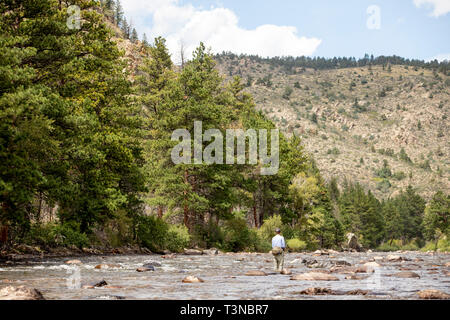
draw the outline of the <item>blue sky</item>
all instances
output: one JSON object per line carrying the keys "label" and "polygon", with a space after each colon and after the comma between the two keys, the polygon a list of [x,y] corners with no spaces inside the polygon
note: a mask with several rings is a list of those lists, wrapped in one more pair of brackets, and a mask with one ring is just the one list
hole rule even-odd
{"label": "blue sky", "polygon": [[202,40],[216,52],[224,50],[240,53],[258,54],[262,56],[289,55],[300,55],[332,57],[337,56],[350,56],[361,57],[366,53],[377,55],[397,55],[408,58],[416,58],[426,60],[436,57],[450,59],[450,0],[381,0],[377,1],[355,0],[316,0],[312,1],[292,0],[159,0],[121,0],[127,17],[131,20],[140,34],[146,33],[149,39],[160,35],[166,37],[172,54],[176,57],[182,44],[189,52]]}

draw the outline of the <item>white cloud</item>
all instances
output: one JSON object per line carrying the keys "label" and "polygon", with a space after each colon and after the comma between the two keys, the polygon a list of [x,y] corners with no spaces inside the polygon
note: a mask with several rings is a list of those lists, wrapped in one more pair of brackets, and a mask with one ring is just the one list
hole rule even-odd
{"label": "white cloud", "polygon": [[446,60],[450,62],[450,53],[446,54],[439,54],[433,57],[426,60],[427,62],[437,60],[440,62],[442,62]]}
{"label": "white cloud", "polygon": [[141,33],[145,32],[150,39],[159,36],[165,37],[170,51],[173,55],[175,61],[179,61],[178,54],[182,42],[189,57],[201,41],[214,52],[230,51],[235,53],[256,54],[264,57],[283,56],[311,56],[316,50],[323,40],[311,37],[299,36],[296,28],[291,26],[263,25],[251,30],[240,28],[237,15],[229,9],[221,7],[205,9],[197,8],[190,4],[180,4],[178,0],[154,0],[150,1],[134,0],[121,0],[126,16],[132,18]]}
{"label": "white cloud", "polygon": [[414,0],[414,4],[418,7],[426,6],[429,7],[433,7],[433,11],[430,16],[438,17],[442,15],[446,15],[450,10],[450,0]]}

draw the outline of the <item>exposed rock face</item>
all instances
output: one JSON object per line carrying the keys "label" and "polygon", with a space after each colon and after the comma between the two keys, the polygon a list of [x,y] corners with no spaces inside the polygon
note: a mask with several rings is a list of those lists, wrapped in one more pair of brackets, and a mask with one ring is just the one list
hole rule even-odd
{"label": "exposed rock face", "polygon": [[403,271],[405,272],[400,272],[396,274],[392,275],[395,277],[400,278],[420,278],[420,275],[416,274],[418,273],[407,271]]}
{"label": "exposed rock face", "polygon": [[445,263],[445,267],[450,267],[450,262],[446,262],[448,263]]}
{"label": "exposed rock face", "polygon": [[36,289],[32,288],[28,288],[24,286],[15,287],[11,286],[9,286],[0,290],[0,300],[45,300],[41,292]]}
{"label": "exposed rock face", "polygon": [[252,270],[247,272],[246,271],[245,276],[267,276],[267,274],[263,271],[256,270]]}
{"label": "exposed rock face", "polygon": [[205,281],[200,278],[193,276],[189,276],[185,278],[181,281],[184,283],[202,283]]}
{"label": "exposed rock face", "polygon": [[354,250],[359,251],[361,250],[361,246],[359,243],[357,238],[355,234],[351,233],[349,233],[346,235],[347,239],[347,247]]}
{"label": "exposed rock face", "polygon": [[438,290],[424,290],[417,293],[420,299],[450,299],[450,295],[442,292]]}
{"label": "exposed rock face", "polygon": [[316,272],[309,272],[311,273],[307,273],[294,275],[289,279],[293,280],[297,280],[314,281],[336,281],[340,280],[336,277],[329,274]]}

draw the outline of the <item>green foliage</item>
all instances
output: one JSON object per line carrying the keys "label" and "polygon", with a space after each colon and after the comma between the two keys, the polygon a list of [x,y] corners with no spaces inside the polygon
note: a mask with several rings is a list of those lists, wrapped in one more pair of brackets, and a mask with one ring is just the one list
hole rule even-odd
{"label": "green foliage", "polygon": [[362,245],[366,247],[375,247],[380,244],[383,239],[383,233],[385,227],[383,217],[381,214],[381,204],[373,195],[370,191],[366,194],[363,188],[358,184],[351,184],[347,183],[338,202],[340,214],[342,218],[342,223],[345,231],[354,233],[357,235],[362,237]]}
{"label": "green foliage", "polygon": [[294,239],[287,240],[287,247],[291,250],[295,252],[300,252],[306,250],[307,246],[307,243],[298,239],[294,238]]}
{"label": "green foliage", "polygon": [[293,92],[293,89],[291,87],[287,86],[284,91],[283,96],[282,94],[283,99],[289,100]]}
{"label": "green foliage", "polygon": [[389,199],[383,203],[383,214],[386,225],[386,236],[387,240],[396,239],[401,239],[405,241],[409,241],[415,238],[423,238],[423,226],[422,224],[425,207],[425,202],[415,191],[410,185],[408,188],[395,198]]}
{"label": "green foliage", "polygon": [[242,251],[251,247],[252,243],[252,236],[250,230],[247,225],[246,221],[243,219],[235,218],[225,222],[223,229],[224,233],[224,241],[223,248],[227,251],[237,252]]}
{"label": "green foliage", "polygon": [[149,249],[153,252],[162,252],[166,248],[169,228],[168,224],[161,219],[157,218],[153,216],[141,216],[137,218],[137,231],[136,233],[138,242],[141,246]]}
{"label": "green foliage", "polygon": [[258,231],[260,237],[265,240],[270,241],[276,235],[275,230],[279,228],[279,229],[283,231],[282,229],[283,225],[282,219],[280,215],[275,215],[266,219],[265,219],[263,224]]}
{"label": "green foliage", "polygon": [[83,22],[80,30],[72,30],[66,27],[68,4],[47,0],[30,3],[8,2],[0,6],[1,51],[0,56],[0,130],[2,138],[0,145],[0,201],[2,205],[0,220],[8,222],[14,226],[27,227],[33,201],[39,195],[49,203],[58,203],[61,223],[73,222],[80,225],[81,232],[88,232],[98,223],[103,223],[113,216],[115,211],[124,209],[132,216],[139,203],[137,193],[144,191],[143,178],[141,171],[140,119],[136,107],[129,98],[129,82],[123,70],[125,65],[102,15],[95,10],[98,3],[91,1],[73,1],[80,7]]}
{"label": "green foliage", "polygon": [[424,233],[427,240],[434,240],[439,239],[441,235],[450,236],[450,195],[445,195],[441,190],[434,195],[432,199],[426,207],[423,222]]}
{"label": "green foliage", "polygon": [[80,248],[88,246],[89,242],[87,235],[79,232],[79,230],[76,225],[70,224],[72,225],[66,224],[62,225],[58,224],[46,224],[44,225],[34,224],[26,234],[24,242],[33,245],[37,245],[45,247],[56,247],[63,246],[67,247],[74,246]]}
{"label": "green foliage", "polygon": [[426,252],[429,251],[449,252],[450,252],[450,239],[449,241],[447,236],[437,241],[429,242],[427,242],[425,246],[420,250]]}
{"label": "green foliage", "polygon": [[183,252],[183,249],[189,247],[191,239],[190,235],[186,226],[182,225],[173,225],[171,224],[168,229],[166,248],[172,252]]}

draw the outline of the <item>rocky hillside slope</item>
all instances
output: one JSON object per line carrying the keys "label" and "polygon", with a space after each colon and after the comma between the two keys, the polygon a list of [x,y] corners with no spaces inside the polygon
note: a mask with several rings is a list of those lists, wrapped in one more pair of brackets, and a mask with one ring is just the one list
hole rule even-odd
{"label": "rocky hillside slope", "polygon": [[253,94],[258,109],[275,121],[281,130],[288,134],[297,134],[302,137],[307,151],[312,154],[326,179],[337,178],[341,184],[345,179],[360,182],[382,198],[393,196],[409,184],[415,186],[420,194],[428,199],[437,189],[450,192],[450,152],[449,135],[450,77],[419,67],[393,65],[323,70],[300,68],[293,74],[288,74],[279,67],[247,57],[220,56],[218,67],[226,77],[240,75],[247,84],[247,91]]}

